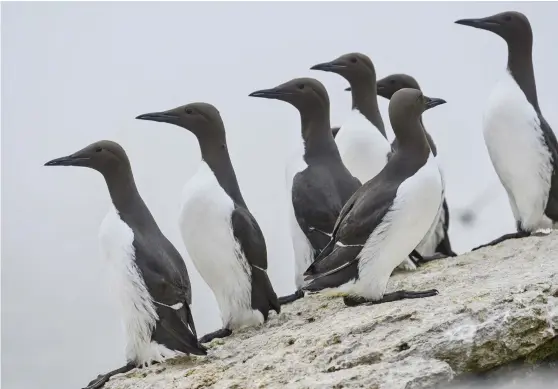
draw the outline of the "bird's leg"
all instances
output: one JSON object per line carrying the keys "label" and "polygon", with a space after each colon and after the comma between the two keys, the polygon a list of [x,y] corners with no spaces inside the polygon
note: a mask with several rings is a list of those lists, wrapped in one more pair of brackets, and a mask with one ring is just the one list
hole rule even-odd
{"label": "bird's leg", "polygon": [[232,334],[232,330],[231,330],[227,328],[223,328],[205,335],[199,339],[199,343],[207,343],[217,338],[224,338],[229,336]]}
{"label": "bird's leg", "polygon": [[281,297],[278,300],[280,305],[283,305],[291,303],[295,301],[304,297],[304,293],[303,291],[299,289],[293,294]]}
{"label": "bird's leg", "polygon": [[121,373],[125,373],[137,367],[134,363],[128,363],[128,364],[120,368],[107,373],[103,375],[99,375],[96,379],[92,380],[85,389],[99,389],[103,387],[109,380],[113,376]]}
{"label": "bird's leg", "polygon": [[344,301],[345,305],[350,306],[356,306],[365,304],[368,305],[372,305],[396,301],[406,299],[410,299],[430,297],[438,295],[440,293],[435,289],[424,291],[407,291],[403,290],[385,294],[381,299],[377,300],[371,300],[361,297],[348,296],[344,297]]}
{"label": "bird's leg", "polygon": [[511,239],[515,239],[524,238],[530,236],[530,233],[525,231],[520,231],[513,233],[505,234],[498,238],[486,244],[474,248],[470,251],[475,251],[482,248],[496,245],[504,241]]}

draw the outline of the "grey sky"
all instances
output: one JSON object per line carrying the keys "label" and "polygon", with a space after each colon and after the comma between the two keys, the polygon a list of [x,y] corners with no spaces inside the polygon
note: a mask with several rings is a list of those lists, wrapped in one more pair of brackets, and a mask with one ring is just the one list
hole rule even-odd
{"label": "grey sky", "polygon": [[[161,228],[185,257],[193,285],[193,313],[200,335],[220,326],[215,299],[187,257],[177,226],[181,187],[196,170],[200,155],[194,135],[171,125],[135,121],[137,114],[167,109],[193,101],[209,101],[218,107],[226,124],[231,155],[245,199],[265,234],[269,256],[269,275],[278,294],[293,292],[294,280],[284,186],[284,164],[289,151],[298,139],[299,119],[296,110],[284,103],[248,98],[250,91],[274,86],[298,75],[320,78],[329,90],[332,106],[332,125],[341,124],[350,109],[350,94],[342,90],[348,85],[340,76],[308,70],[310,66],[356,50],[372,56],[379,78],[398,71],[415,75],[427,95],[445,98],[449,103],[426,113],[424,122],[437,143],[447,183],[448,204],[454,213],[497,180],[485,148],[480,127],[483,107],[490,90],[505,68],[506,54],[505,42],[493,34],[453,24],[459,18],[484,16],[509,9],[524,11],[532,22],[535,38],[534,58],[540,105],[551,126],[558,127],[556,27],[557,3],[104,3],[2,3],[2,382],[4,389],[76,389],[98,374],[124,363],[124,340],[117,311],[98,256],[97,231],[111,201],[100,174],[83,168],[48,168],[41,166],[49,159],[66,155],[102,138],[120,142],[128,152],[140,192]],[[492,201],[472,229],[465,229],[453,218],[450,233],[455,249],[461,252],[513,229],[513,221],[503,189],[496,184]],[[380,103],[387,124],[387,101]]]}

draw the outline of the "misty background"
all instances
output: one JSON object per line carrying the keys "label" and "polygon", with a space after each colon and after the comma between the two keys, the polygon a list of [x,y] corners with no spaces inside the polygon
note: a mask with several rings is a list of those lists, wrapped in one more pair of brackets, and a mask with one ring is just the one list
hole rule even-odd
{"label": "misty background", "polygon": [[[134,120],[138,114],[168,109],[194,101],[209,101],[219,109],[225,123],[231,157],[243,194],[266,237],[270,277],[278,296],[294,291],[294,268],[287,216],[284,169],[290,150],[300,138],[299,113],[286,103],[247,97],[254,90],[271,87],[295,77],[308,76],[322,80],[330,93],[332,125],[341,125],[350,110],[350,93],[342,91],[349,84],[338,75],[308,70],[310,66],[352,51],[361,51],[372,58],[379,78],[398,71],[414,75],[427,95],[446,99],[448,103],[424,114],[425,125],[437,144],[447,184],[447,198],[451,214],[450,235],[454,249],[460,253],[515,229],[506,196],[491,165],[481,133],[482,111],[491,89],[506,68],[506,43],[494,34],[453,24],[459,18],[482,17],[506,10],[522,10],[530,19],[534,33],[534,62],[541,108],[551,126],[558,127],[556,24],[558,3],[484,3],[478,2],[456,3],[293,3],[153,3],[1,3],[2,74],[2,386],[6,389],[76,389],[100,374],[123,365],[125,341],[117,308],[98,256],[97,231],[111,201],[100,173],[84,168],[44,168],[47,160],[71,153],[95,141],[107,138],[121,143],[129,155],[139,191],[161,228],[185,258],[193,288],[193,314],[200,336],[221,326],[215,298],[188,258],[177,226],[181,188],[196,170],[201,155],[194,135],[176,126]],[[472,226],[464,226],[456,216],[483,192],[489,201]],[[388,128],[387,100],[380,98],[381,110]]]}

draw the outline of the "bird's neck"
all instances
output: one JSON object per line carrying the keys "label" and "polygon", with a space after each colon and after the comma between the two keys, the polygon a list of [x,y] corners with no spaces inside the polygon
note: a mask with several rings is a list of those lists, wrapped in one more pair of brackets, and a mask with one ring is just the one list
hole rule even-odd
{"label": "bird's neck", "polygon": [[372,78],[357,83],[351,84],[352,104],[352,110],[356,109],[372,123],[383,136],[387,139],[384,125],[379,108],[377,98],[376,81]]}
{"label": "bird's neck", "polygon": [[331,129],[329,115],[329,109],[324,109],[319,112],[306,113],[301,111],[301,129],[305,152],[304,157],[307,163],[315,159],[330,158],[336,159],[340,157]]}
{"label": "bird's neck", "polygon": [[219,184],[231,199],[238,205],[246,206],[237,179],[228,151],[226,140],[222,139],[223,140],[207,142],[200,140],[200,146],[203,160],[209,167],[215,176]]}
{"label": "bird's neck", "polygon": [[108,174],[103,174],[109,191],[112,202],[123,220],[129,225],[133,224],[136,225],[153,220],[152,216],[140,195],[137,189],[133,174],[130,168],[126,166],[120,166],[116,171],[112,171]]}
{"label": "bird's neck", "polygon": [[397,121],[392,120],[392,127],[397,138],[398,146],[397,150],[402,152],[404,154],[415,154],[419,156],[419,160],[423,163],[427,160],[431,150],[426,136],[425,131],[420,119],[413,120],[405,117]]}
{"label": "bird's neck", "polygon": [[540,114],[533,66],[532,55],[532,42],[523,42],[519,43],[508,43],[508,59],[507,68],[511,75],[517,83],[525,95],[530,104],[533,106],[536,112]]}

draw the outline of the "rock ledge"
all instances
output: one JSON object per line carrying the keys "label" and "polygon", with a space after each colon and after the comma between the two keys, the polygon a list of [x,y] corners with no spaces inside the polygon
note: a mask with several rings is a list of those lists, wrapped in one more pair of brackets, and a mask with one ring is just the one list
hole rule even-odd
{"label": "rock ledge", "polygon": [[545,237],[535,237],[511,241],[452,259],[433,262],[413,273],[403,272],[392,275],[388,290],[404,289],[413,290],[437,288],[441,294],[435,297],[347,309],[339,297],[323,295],[312,295],[285,307],[280,315],[272,315],[263,327],[239,332],[226,339],[212,341],[208,357],[176,358],[165,363],[114,377],[105,387],[111,389],[285,388],[340,388],[415,389],[440,386],[468,373],[480,373],[517,361],[532,363],[558,356],[558,232]]}

